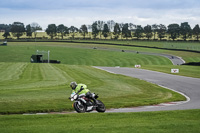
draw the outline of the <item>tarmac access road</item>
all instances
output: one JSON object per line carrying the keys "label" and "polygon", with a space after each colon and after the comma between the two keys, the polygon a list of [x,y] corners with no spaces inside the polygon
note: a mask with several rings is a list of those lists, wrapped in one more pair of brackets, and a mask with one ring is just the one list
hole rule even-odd
{"label": "tarmac access road", "polygon": [[120,74],[136,78],[150,82],[161,86],[175,91],[180,93],[186,97],[188,101],[176,102],[164,103],[162,104],[150,106],[146,106],[129,108],[110,109],[105,112],[133,112],[152,111],[172,110],[179,110],[196,109],[200,109],[200,78],[195,78],[180,76],[169,74],[153,71],[136,68],[116,67],[94,67],[99,69],[104,70],[111,73]]}

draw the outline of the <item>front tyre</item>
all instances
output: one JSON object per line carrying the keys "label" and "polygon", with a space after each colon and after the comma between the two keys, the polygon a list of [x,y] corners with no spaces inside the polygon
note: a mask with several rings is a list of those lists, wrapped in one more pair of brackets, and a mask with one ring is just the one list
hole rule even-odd
{"label": "front tyre", "polygon": [[74,106],[75,111],[77,111],[79,113],[85,113],[86,110],[84,105],[81,103],[79,104],[78,102],[74,102],[73,106]]}
{"label": "front tyre", "polygon": [[104,103],[99,100],[97,100],[97,105],[96,110],[99,112],[105,112],[106,111],[106,107],[105,107]]}

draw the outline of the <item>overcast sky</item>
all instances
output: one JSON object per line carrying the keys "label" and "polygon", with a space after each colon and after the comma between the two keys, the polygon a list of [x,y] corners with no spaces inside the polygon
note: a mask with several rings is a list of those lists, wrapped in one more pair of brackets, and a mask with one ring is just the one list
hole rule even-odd
{"label": "overcast sky", "polygon": [[55,25],[63,24],[69,27],[72,25],[78,28],[83,24],[87,25],[91,24],[95,21],[100,20],[104,21],[113,20],[119,23],[132,23],[138,25],[146,26],[148,24],[164,24],[168,27],[168,24],[176,23],[189,22],[192,28],[197,24],[200,24],[200,0],[0,0],[0,24],[11,24],[14,22],[21,22],[26,25],[30,24],[34,22],[38,23],[43,29],[47,28],[48,24],[57,24]]}

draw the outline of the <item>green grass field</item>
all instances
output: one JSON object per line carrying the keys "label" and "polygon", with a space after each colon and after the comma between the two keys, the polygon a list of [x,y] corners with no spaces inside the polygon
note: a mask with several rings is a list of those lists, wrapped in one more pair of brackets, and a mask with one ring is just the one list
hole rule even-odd
{"label": "green grass field", "polygon": [[149,65],[164,65],[171,64],[171,62],[167,59],[163,57],[155,56],[144,55],[122,52],[115,51],[101,50],[91,48],[77,47],[70,47],[70,45],[74,45],[78,46],[76,44],[72,44],[68,45],[67,43],[57,43],[53,42],[37,43],[25,43],[20,42],[16,43],[10,43],[9,46],[5,47],[1,47],[0,52],[0,61],[3,62],[29,62],[30,60],[30,55],[35,54],[36,50],[43,50],[47,51],[49,50],[51,51],[50,56],[51,59],[55,59],[59,60],[64,64],[79,65],[100,66],[133,66],[138,63],[144,65],[144,64]]}
{"label": "green grass field", "polygon": [[[189,66],[173,66],[169,60],[163,57],[138,54],[133,53],[121,52],[121,49],[139,51],[171,54],[183,57],[187,61],[200,61],[200,57],[198,53],[170,51],[152,49],[117,46],[112,46],[92,44],[51,42],[36,43],[34,42],[23,42],[10,43],[9,41],[8,46],[0,47],[0,114],[48,112],[52,112],[73,111],[72,103],[68,98],[71,92],[69,85],[70,81],[75,81],[87,84],[90,90],[99,94],[100,98],[105,104],[107,108],[114,108],[136,106],[149,105],[172,101],[186,100],[183,96],[174,92],[144,81],[129,77],[110,73],[91,67],[94,66],[109,66],[132,67],[136,64],[141,64],[143,69],[150,69],[169,73],[171,68],[179,68],[180,72],[178,75],[190,76],[199,78],[199,67]],[[110,113],[106,114],[96,113],[74,114],[65,114],[33,115],[29,116],[19,115],[0,115],[0,133],[19,132],[107,132],[160,132],[200,132],[199,123],[200,114],[198,110],[188,110],[186,111],[145,112],[137,113]],[[51,50],[50,58],[60,60],[62,64],[46,64],[30,63],[30,57],[37,50]],[[95,47],[98,49],[93,49]]]}
{"label": "green grass field", "polygon": [[124,41],[120,40],[116,41],[108,40],[84,40],[86,41],[82,40],[78,41],[79,40],[74,40],[72,41],[79,42],[93,42],[102,43],[106,43],[110,44],[109,43],[125,45],[127,44],[130,45],[141,46],[156,47],[161,48],[178,49],[191,50],[200,51],[200,43],[198,42],[181,42],[165,41],[141,41],[133,40],[135,41],[127,40],[122,40]]}
{"label": "green grass field", "polygon": [[[50,50],[50,59],[55,59],[60,60],[62,64],[77,65],[100,66],[113,66],[130,67],[134,67],[134,65],[138,64],[142,65],[142,68],[159,71],[169,73],[172,68],[177,68],[181,69],[179,75],[194,77],[200,78],[199,67],[189,66],[173,66],[170,60],[163,57],[138,54],[135,53],[121,52],[122,49],[126,51],[126,50],[130,50],[142,52],[157,53],[162,53],[179,56],[183,58],[187,62],[200,62],[200,54],[198,53],[187,52],[175,51],[162,50],[146,48],[140,48],[120,46],[116,46],[92,44],[73,43],[51,42],[14,42],[9,42],[8,47],[0,47],[0,62],[30,62],[30,56],[36,52],[36,50],[43,50],[47,51]],[[167,68],[164,71],[163,68]],[[92,49],[95,47],[96,49]]]}
{"label": "green grass field", "polygon": [[[1,105],[0,112],[5,113],[41,112],[72,110],[71,103],[67,99],[70,94],[70,89],[67,85],[72,81],[81,82],[87,84],[92,91],[99,93],[103,101],[105,101],[107,108],[113,108],[157,104],[163,102],[184,100],[185,98],[180,95],[143,81],[119,75],[109,74],[103,71],[96,69],[90,66],[111,66],[132,67],[136,64],[141,64],[143,69],[149,69],[169,73],[172,68],[180,68],[180,75],[195,77],[199,78],[199,67],[187,66],[173,66],[169,60],[163,57],[138,54],[134,53],[120,52],[120,49],[129,49],[126,47],[113,47],[104,45],[88,44],[84,44],[45,42],[41,43],[29,42],[18,42],[16,43],[9,43],[9,45],[5,47],[0,47],[0,71],[0,85]],[[60,60],[62,64],[57,65],[53,64],[33,64],[29,63],[31,54],[35,54],[36,49],[43,50],[50,50],[51,54],[50,55],[51,59],[56,59]],[[138,49],[132,48],[128,50],[137,50],[150,52],[152,50],[142,48]],[[193,58],[191,54],[184,54],[186,57]],[[164,50],[153,50],[152,51],[161,52]],[[97,47],[97,50],[92,48]],[[115,48],[116,50],[110,49]]]}
{"label": "green grass field", "polygon": [[176,101],[185,100],[183,96],[174,92],[162,88],[156,85],[140,80],[120,75],[111,74],[95,68],[88,66],[66,65],[42,64],[20,63],[0,63],[1,68],[0,81],[0,98],[0,113],[15,113],[38,112],[42,112],[61,111],[72,110],[71,104],[73,103],[66,99],[70,96],[71,92],[69,85],[70,82],[73,81],[81,82],[87,84],[89,89],[94,92],[98,93],[100,95],[100,99],[104,102],[107,108],[112,108],[125,107],[147,105],[151,104],[155,104],[172,101]]}
{"label": "green grass field", "polygon": [[184,111],[174,111],[152,112],[128,113],[97,113],[75,114],[45,115],[30,115],[26,116],[22,115],[10,115],[0,116],[0,129],[1,133],[11,133],[15,132],[19,133],[23,132],[38,133],[42,133],[46,132],[51,133],[58,133],[62,132],[77,133],[77,132],[82,133],[103,133],[101,132],[110,133],[128,133],[132,132],[143,133],[199,133],[200,131],[200,110],[188,110]]}

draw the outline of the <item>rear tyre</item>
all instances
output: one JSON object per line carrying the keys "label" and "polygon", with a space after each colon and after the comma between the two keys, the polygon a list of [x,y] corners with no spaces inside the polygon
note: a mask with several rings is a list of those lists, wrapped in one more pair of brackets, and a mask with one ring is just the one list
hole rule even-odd
{"label": "rear tyre", "polygon": [[81,103],[80,106],[78,102],[76,102],[72,105],[74,105],[75,112],[76,111],[79,113],[85,113],[86,109],[84,105]]}
{"label": "rear tyre", "polygon": [[96,110],[99,112],[105,112],[106,111],[106,107],[105,107],[104,103],[99,100],[97,100],[97,105]]}

